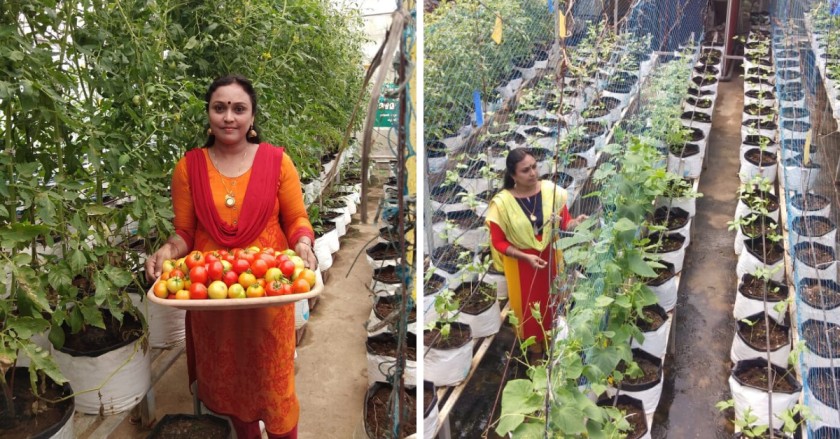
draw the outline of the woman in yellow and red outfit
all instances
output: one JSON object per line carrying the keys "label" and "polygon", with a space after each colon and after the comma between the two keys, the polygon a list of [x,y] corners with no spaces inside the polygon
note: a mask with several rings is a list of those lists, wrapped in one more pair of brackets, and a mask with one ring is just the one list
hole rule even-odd
{"label": "woman in yellow and red outfit", "polygon": [[[572,220],[566,205],[567,191],[551,182],[538,179],[536,159],[524,149],[513,149],[507,157],[503,189],[491,200],[486,219],[491,236],[493,259],[497,269],[504,271],[507,282],[510,305],[519,322],[518,333],[522,340],[534,336],[537,342],[530,347],[531,359],[538,359],[544,351],[544,331],[549,330],[554,318],[553,311],[549,306],[549,294],[551,283],[563,266],[562,251],[553,249],[552,230],[557,227],[565,231],[576,226],[587,217],[583,214]],[[531,310],[535,303],[539,305],[542,323],[532,316]]]}
{"label": "woman in yellow and red outfit", "polygon": [[[172,183],[175,234],[146,262],[146,274],[152,280],[160,275],[163,261],[183,257],[193,250],[205,251],[255,246],[282,250],[292,247],[303,259],[307,267],[316,267],[316,261],[312,248],[314,235],[304,204],[299,178],[293,163],[283,149],[260,141],[254,126],[257,104],[256,94],[250,81],[240,76],[228,76],[213,81],[205,96],[210,127],[205,147],[190,150],[174,169]],[[260,438],[259,420],[263,421],[270,438],[296,439],[299,408],[294,382],[294,306],[280,306],[254,309],[217,311],[188,311],[186,322],[189,383],[198,382],[198,398],[213,412],[230,417],[239,438]]]}

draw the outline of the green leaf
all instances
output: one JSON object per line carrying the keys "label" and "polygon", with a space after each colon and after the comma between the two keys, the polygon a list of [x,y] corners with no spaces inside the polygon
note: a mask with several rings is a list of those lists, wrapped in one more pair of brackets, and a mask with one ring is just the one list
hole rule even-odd
{"label": "green leaf", "polygon": [[69,253],[66,258],[71,269],[73,273],[78,273],[82,272],[87,262],[85,254],[81,251],[77,249],[72,249]]}
{"label": "green leaf", "polygon": [[53,325],[50,327],[50,331],[48,335],[48,338],[52,345],[57,349],[61,349],[64,345],[65,339],[65,335],[64,331],[62,327],[58,325]]}
{"label": "green leaf", "polygon": [[56,265],[51,268],[47,273],[48,282],[51,286],[57,290],[71,285],[72,279],[69,271],[67,267],[63,265]]}
{"label": "green leaf", "polygon": [[614,230],[618,232],[634,231],[638,230],[638,225],[634,223],[630,220],[626,218],[621,218],[616,222],[614,226]]}
{"label": "green leaf", "polygon": [[652,278],[657,276],[654,270],[648,264],[643,258],[640,254],[634,252],[628,255],[628,263],[629,267],[632,272],[641,276],[646,277]]}
{"label": "green leaf", "polygon": [[503,412],[500,417],[497,426],[495,430],[498,435],[504,436],[518,428],[523,422],[525,418],[523,414],[506,414]]}
{"label": "green leaf", "polygon": [[112,284],[119,288],[124,287],[130,284],[133,279],[131,273],[127,270],[123,268],[119,268],[114,266],[108,266],[103,269],[105,275],[109,278]]}
{"label": "green leaf", "polygon": [[614,298],[607,296],[603,295],[598,297],[595,301],[595,306],[603,308],[607,307],[614,302]]}
{"label": "green leaf", "polygon": [[558,428],[565,436],[571,435],[582,434],[587,430],[585,424],[586,418],[582,412],[572,404],[565,404],[560,406],[556,406],[551,409],[551,420],[552,424],[556,424]]}
{"label": "green leaf", "polygon": [[520,439],[543,439],[545,434],[545,424],[540,420],[529,420],[529,422],[521,423],[512,433],[513,438]]}
{"label": "green leaf", "polygon": [[531,414],[542,409],[544,401],[535,393],[533,384],[530,380],[522,379],[516,379],[508,382],[505,386],[502,396],[502,414]]}
{"label": "green leaf", "polygon": [[48,350],[28,340],[20,346],[21,350],[30,358],[30,373],[34,369],[45,373],[58,384],[62,384],[68,381],[63,375],[53,357]]}

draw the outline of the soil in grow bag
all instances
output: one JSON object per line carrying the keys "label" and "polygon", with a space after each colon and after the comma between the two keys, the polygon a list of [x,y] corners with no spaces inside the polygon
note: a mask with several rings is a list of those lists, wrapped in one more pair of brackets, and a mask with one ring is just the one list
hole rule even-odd
{"label": "soil in grow bag", "polygon": [[687,120],[704,123],[711,123],[712,121],[711,116],[705,113],[701,112],[691,111],[681,113],[681,119]]}
{"label": "soil in grow bag", "polygon": [[424,346],[444,350],[463,346],[472,339],[471,331],[468,325],[452,323],[450,326],[450,331],[448,337],[442,337],[439,327],[428,329],[424,331]]}
{"label": "soil in grow bag", "polygon": [[230,424],[224,419],[207,414],[203,415],[166,414],[157,424],[147,439],[189,439],[193,438],[210,439],[225,439],[229,437],[231,432]]}
{"label": "soil in grow bag", "polygon": [[756,277],[751,274],[746,274],[743,278],[739,290],[742,294],[751,299],[760,300],[764,300],[766,294],[767,302],[778,302],[784,300],[788,297],[788,287],[778,282],[773,281],[769,281]]}
{"label": "soil in grow bag", "polygon": [[[588,166],[588,162],[585,157],[579,155],[573,155],[569,160],[568,164],[565,166],[569,169],[575,169],[577,170],[584,169]],[[573,154],[576,154],[576,152],[570,149],[569,152]],[[591,138],[587,140],[592,140]],[[594,146],[594,140],[593,143]]]}
{"label": "soil in grow bag", "polygon": [[[579,138],[571,141],[568,145],[568,152],[574,154],[578,154],[583,153],[589,150],[594,146],[595,142],[593,138]],[[579,159],[583,160],[583,168],[587,165],[586,159],[580,156]]]}
{"label": "soil in grow bag", "polygon": [[751,54],[746,55],[746,59],[754,64],[758,64],[759,65],[768,67],[772,67],[772,62],[766,57],[764,55],[751,53]]}
{"label": "soil in grow bag", "polygon": [[547,51],[543,50],[537,50],[534,55],[536,61],[547,61],[549,58],[549,54]]}
{"label": "soil in grow bag", "polygon": [[[398,353],[397,348],[397,338],[392,334],[381,334],[367,339],[366,343],[367,351],[372,354],[388,357],[392,357],[396,358]],[[406,359],[412,361],[417,361],[415,336],[409,332],[406,335]]]}
{"label": "soil in grow bag", "polygon": [[752,116],[764,116],[775,115],[776,111],[775,107],[767,106],[763,106],[756,104],[751,104],[744,107],[744,113],[748,114]]}
{"label": "soil in grow bag", "polygon": [[801,77],[800,73],[794,70],[788,69],[782,69],[784,70],[780,70],[776,73],[778,77],[784,80],[793,80],[797,79]]}
{"label": "soil in grow bag", "polygon": [[811,124],[807,122],[803,121],[789,120],[784,120],[781,126],[785,129],[796,132],[808,132],[811,128]]}
{"label": "soil in grow bag", "polygon": [[809,193],[797,194],[791,198],[791,202],[794,207],[803,212],[810,211],[817,211],[826,207],[829,203],[829,199],[821,195]]}
{"label": "soil in grow bag", "polygon": [[486,152],[490,157],[499,157],[510,150],[506,142],[502,140],[487,140],[478,144],[476,153]]}
{"label": "soil in grow bag", "polygon": [[563,172],[557,172],[553,174],[548,174],[540,178],[552,181],[556,184],[566,189],[574,183],[574,178],[570,175]]}
{"label": "soil in grow bag", "polygon": [[[749,324],[743,321],[738,321],[738,332],[741,338],[751,347],[756,350],[760,351],[768,349],[772,351],[777,349],[789,343],[789,328],[779,324],[772,318],[765,319],[763,313],[744,319],[753,322]],[[769,334],[769,346],[767,343],[767,337]],[[769,328],[766,324],[769,323]]]}
{"label": "soil in grow bag", "polygon": [[400,257],[400,251],[397,244],[392,242],[384,243],[377,244],[367,249],[366,252],[368,256],[375,260],[380,260],[395,259]]}
{"label": "soil in grow bag", "polygon": [[[674,269],[673,264],[666,261],[659,261],[659,263],[665,265],[662,267],[658,267],[653,269],[656,274],[656,277],[651,279],[650,278],[646,279],[646,284],[649,285],[659,286],[676,275],[673,270]],[[661,320],[661,318],[657,313],[654,317],[654,311],[650,311],[651,315],[656,319]],[[637,327],[639,324],[637,320]]]}
{"label": "soil in grow bag", "polygon": [[630,385],[640,385],[656,381],[660,376],[661,366],[646,356],[642,355],[634,355],[633,360],[642,371],[642,375],[638,377],[632,378],[626,374],[628,366],[626,362],[622,361],[616,366],[616,370],[624,375],[620,383]]}
{"label": "soil in grow bag", "polygon": [[[641,404],[637,405],[620,401],[614,405],[614,407],[624,413],[624,418],[630,425],[630,429],[626,432],[624,437],[630,439],[637,439],[643,436],[648,431],[645,410],[641,407]],[[598,401],[598,406],[613,406],[613,399]]]}
{"label": "soil in grow bag", "polygon": [[459,263],[469,263],[472,259],[473,253],[462,246],[455,244],[448,244],[434,249],[432,256],[432,260],[435,266],[449,273],[455,273],[458,269]]}
{"label": "soil in grow bag", "polygon": [[747,69],[746,74],[746,75],[755,76],[770,76],[772,75],[772,71],[759,66],[760,67],[755,67]]}
{"label": "soil in grow bag", "polygon": [[535,65],[536,60],[529,56],[525,55],[511,59],[513,66],[526,69],[533,68]]}
{"label": "soil in grow bag", "polygon": [[432,274],[431,277],[424,282],[424,296],[430,296],[436,293],[442,289],[445,283],[445,279],[441,276],[436,274]]}
{"label": "soil in grow bag", "polygon": [[773,86],[773,85],[768,78],[764,78],[755,76],[750,76],[752,77],[748,77],[743,81],[746,83],[753,85],[762,85]]}
{"label": "soil in grow bag", "polygon": [[776,154],[758,149],[759,148],[752,148],[745,152],[744,157],[747,161],[754,165],[763,167],[770,166],[776,163],[777,159]]}
{"label": "soil in grow bag", "polygon": [[615,76],[622,75],[618,78],[613,77],[613,80],[609,82],[605,89],[606,90],[613,93],[624,94],[629,93],[635,85],[638,80],[636,76],[621,72]]}
{"label": "soil in grow bag", "polygon": [[670,235],[652,234],[650,238],[651,245],[656,246],[652,251],[655,253],[666,253],[678,250],[683,246],[685,239]]}
{"label": "soil in grow bag", "polygon": [[465,282],[455,289],[454,294],[454,298],[460,302],[460,310],[474,315],[484,311],[496,301],[496,291],[495,287],[489,284],[483,283]]}
{"label": "soil in grow bag", "polygon": [[466,168],[459,168],[458,172],[461,177],[466,178],[476,179],[481,177],[481,170],[488,166],[485,161],[481,160],[470,159],[466,164]]}
{"label": "soil in grow bag", "polygon": [[840,305],[840,288],[834,281],[830,280],[804,279],[800,281],[799,290],[799,294],[803,301],[812,307],[819,309],[833,309]]}
{"label": "soil in grow bag", "polygon": [[606,133],[607,127],[603,125],[599,122],[585,122],[582,124],[584,135],[588,138],[594,138],[602,135]]}
{"label": "soil in grow bag", "polygon": [[530,137],[541,138],[551,137],[554,133],[554,129],[544,129],[540,127],[531,127],[523,131]]}
{"label": "soil in grow bag", "polygon": [[527,153],[534,157],[535,161],[539,162],[547,159],[551,157],[551,153],[548,149],[542,148],[524,148]]}
{"label": "soil in grow bag", "polygon": [[[23,439],[32,438],[37,436],[48,437],[61,428],[61,420],[67,422],[72,415],[73,399],[59,400],[71,394],[72,390],[69,385],[58,385],[51,379],[47,378],[45,383],[41,382],[41,377],[37,384],[39,394],[37,398],[33,393],[29,379],[29,368],[17,367],[8,369],[5,373],[6,383],[10,386],[15,412],[14,417],[5,405],[0,402],[0,437],[7,439]],[[37,404],[40,410],[34,415],[32,409]],[[53,403],[44,401],[57,401]]]}
{"label": "soil in grow bag", "polygon": [[693,87],[689,87],[688,92],[687,92],[690,96],[697,97],[708,96],[713,95],[716,93],[714,91],[710,90],[705,90]]}
{"label": "soil in grow bag", "polygon": [[840,368],[810,368],[808,374],[808,381],[812,394],[820,401],[833,409],[840,410],[840,400],[837,394],[837,389],[840,389]]}
{"label": "soil in grow bag", "polygon": [[700,87],[716,84],[718,81],[716,77],[712,76],[694,76],[691,80],[693,83]]}
{"label": "soil in grow bag", "polygon": [[336,229],[336,225],[333,221],[328,221],[324,218],[319,218],[318,221],[313,221],[312,224],[314,232],[316,239],[321,237],[326,234]]}
{"label": "soil in grow bag", "polygon": [[[365,425],[369,437],[373,439],[389,439],[393,437],[392,426],[393,428],[393,420],[390,401],[392,390],[391,386],[377,386],[377,388],[366,402],[365,415]],[[400,405],[402,407],[407,408],[408,412],[403,425],[404,431],[409,434],[413,433],[417,431],[416,420],[416,391],[411,389],[406,389]]]}
{"label": "soil in grow bag", "polygon": [[499,82],[506,83],[519,79],[523,77],[521,70],[516,69],[512,69],[511,71],[502,74],[499,78]]}
{"label": "soil in grow bag", "polygon": [[773,265],[782,259],[784,255],[784,247],[779,243],[770,242],[765,236],[751,239],[745,241],[745,247],[748,251],[751,254],[767,265]]}
{"label": "soil in grow bag", "polygon": [[831,323],[814,320],[809,320],[802,323],[801,337],[805,342],[807,347],[813,352],[823,358],[840,358],[840,326]]}
{"label": "soil in grow bag", "polygon": [[759,89],[755,89],[753,90],[749,90],[745,92],[745,96],[752,99],[767,100],[775,100],[775,95],[773,92]]}
{"label": "soil in grow bag", "polygon": [[694,71],[696,74],[703,75],[707,74],[716,75],[719,73],[719,69],[715,65],[718,63],[715,62],[711,63],[703,63],[703,65],[699,65],[694,67]]}
{"label": "soil in grow bag", "polygon": [[[689,132],[687,138],[689,142],[696,142],[704,139],[705,135],[701,129],[693,127],[688,127],[684,126],[683,129]],[[701,114],[703,113],[698,113]]]}
{"label": "soil in grow bag", "polygon": [[798,68],[800,65],[799,60],[788,59],[786,60],[782,60],[777,63],[777,67],[780,69],[785,69]]}
{"label": "soil in grow bag", "polygon": [[430,190],[430,194],[432,199],[440,203],[445,203],[452,202],[458,194],[466,192],[464,188],[459,185],[455,184],[445,185],[442,184],[434,187]]}
{"label": "soil in grow bag", "polygon": [[515,132],[510,135],[509,140],[514,142],[515,144],[520,145],[521,145],[527,142],[527,140],[526,136],[520,133],[516,132]]}
{"label": "soil in grow bag", "polygon": [[796,217],[791,223],[791,229],[801,236],[810,237],[821,237],[835,228],[829,219],[824,217]]}
{"label": "soil in grow bag", "polygon": [[536,123],[540,118],[540,117],[536,115],[523,112],[517,112],[515,116],[515,120],[516,124],[521,125],[532,125]]}
{"label": "soil in grow bag", "polygon": [[797,390],[786,378],[786,374],[794,374],[793,370],[787,370],[785,374],[778,373],[776,366],[771,368],[769,376],[766,364],[761,364],[756,364],[744,367],[734,372],[735,377],[741,382],[750,386],[761,389],[767,389],[770,382],[772,379],[772,387],[774,391],[786,393],[791,393]]}
{"label": "soil in grow bag", "polygon": [[713,101],[710,99],[691,97],[686,98],[686,103],[693,106],[700,108],[707,109],[712,107]]}
{"label": "soil in grow bag", "polygon": [[[789,82],[791,83],[786,83],[781,85],[779,91],[782,95],[789,94],[794,94],[805,93],[801,83],[793,82]],[[797,100],[795,99],[786,99],[789,100]]]}
{"label": "soil in grow bag", "polygon": [[679,208],[673,207],[669,210],[667,206],[661,206],[655,210],[651,221],[652,225],[663,226],[668,230],[676,230],[686,225],[689,220],[689,214],[684,210]]}
{"label": "soil in grow bag", "polygon": [[746,136],[743,144],[750,146],[758,147],[760,148],[763,144],[766,148],[775,144],[775,143],[772,139],[766,136],[756,135],[752,134]]}
{"label": "soil in grow bag", "polygon": [[810,114],[809,110],[803,107],[783,107],[781,110],[781,117],[785,119],[799,119],[804,118],[809,116]]}
{"label": "soil in grow bag", "polygon": [[752,119],[748,119],[741,124],[745,127],[756,129],[777,130],[778,126],[775,122],[771,120],[767,120],[759,118]]}
{"label": "soil in grow bag", "polygon": [[[383,320],[394,311],[400,308],[400,296],[385,296],[380,298],[373,305],[373,312],[379,320]],[[417,321],[417,306],[412,306],[408,313],[408,322],[411,323]]]}
{"label": "soil in grow bag", "polygon": [[472,229],[483,223],[482,218],[476,215],[474,211],[470,210],[465,210],[461,211],[448,212],[447,218],[455,224],[459,229],[466,230]]}
{"label": "soil in grow bag", "polygon": [[796,259],[812,267],[819,267],[823,266],[834,261],[834,257],[829,247],[817,245],[813,245],[813,243],[806,242],[801,246],[796,246],[800,248],[796,252]]}
{"label": "soil in grow bag", "polygon": [[800,58],[800,54],[799,51],[793,50],[781,50],[776,52],[776,58],[779,59],[796,59]]}
{"label": "soil in grow bag", "polygon": [[768,212],[773,212],[779,209],[779,201],[777,196],[767,191],[761,191],[754,188],[752,192],[743,192],[740,197],[740,200],[746,204],[752,210],[758,210],[762,208],[766,208]]}
{"label": "soil in grow bag", "polygon": [[397,267],[392,265],[384,267],[375,269],[374,270],[372,277],[376,281],[388,284],[396,284],[401,282],[401,277],[397,272]]}
{"label": "soil in grow bag", "polygon": [[661,307],[657,305],[651,305],[643,308],[642,315],[636,319],[635,324],[641,332],[648,332],[653,331],[661,327],[666,322],[668,317]]}
{"label": "soil in grow bag", "polygon": [[69,328],[65,325],[61,326],[65,333],[65,342],[60,351],[73,355],[80,355],[97,356],[136,341],[143,333],[142,323],[130,314],[124,314],[122,324],[112,315],[108,309],[102,309],[102,316],[105,323],[105,329],[87,325],[79,333],[71,334]]}

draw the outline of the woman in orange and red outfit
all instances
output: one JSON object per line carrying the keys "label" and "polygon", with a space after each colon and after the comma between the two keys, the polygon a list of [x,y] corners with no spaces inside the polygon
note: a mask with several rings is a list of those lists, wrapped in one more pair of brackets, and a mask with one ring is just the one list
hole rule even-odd
{"label": "woman in orange and red outfit", "polygon": [[[250,82],[243,77],[229,76],[214,80],[205,96],[210,127],[205,147],[192,149],[176,165],[172,179],[172,194],[176,234],[146,261],[147,278],[158,278],[165,260],[183,257],[193,250],[205,251],[255,246],[282,250],[292,247],[303,259],[307,267],[316,267],[316,261],[312,248],[314,235],[304,204],[299,178],[293,163],[283,149],[260,141],[254,125],[257,108],[256,94]],[[294,306],[275,307],[224,311],[191,311],[187,313],[186,324],[189,383],[198,382],[198,396],[208,409],[216,413],[229,416],[240,439],[260,438],[259,420],[263,421],[270,438],[296,438],[299,409],[294,382]]]}
{"label": "woman in orange and red outfit", "polygon": [[[519,323],[518,333],[522,341],[534,335],[536,343],[530,346],[529,360],[537,360],[544,354],[544,333],[550,329],[554,319],[553,311],[549,306],[549,294],[552,281],[563,268],[562,251],[553,249],[553,230],[558,227],[564,231],[573,228],[588,217],[581,215],[572,220],[566,204],[567,192],[552,182],[539,180],[535,158],[524,149],[513,149],[507,157],[503,188],[491,201],[486,218],[491,237],[494,263],[498,270],[503,270],[507,281],[510,304]],[[541,322],[533,317],[531,310],[534,305],[540,306]]]}

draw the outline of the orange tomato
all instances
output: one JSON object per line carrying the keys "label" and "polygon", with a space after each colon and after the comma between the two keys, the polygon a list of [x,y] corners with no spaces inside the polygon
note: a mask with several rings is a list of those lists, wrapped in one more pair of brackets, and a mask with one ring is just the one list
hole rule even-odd
{"label": "orange tomato", "polygon": [[253,284],[257,283],[257,279],[249,270],[240,274],[238,279],[238,283],[242,285],[246,290]]}
{"label": "orange tomato", "polygon": [[303,279],[309,284],[310,288],[314,288],[316,281],[316,275],[314,271],[310,269],[303,269],[298,275],[297,279]]}
{"label": "orange tomato", "polygon": [[175,294],[175,299],[180,300],[189,300],[190,298],[190,294],[188,290],[180,289],[182,290],[178,290]]}
{"label": "orange tomato", "polygon": [[292,293],[304,293],[310,291],[310,285],[305,279],[299,278],[292,283]]}
{"label": "orange tomato", "polygon": [[167,288],[167,284],[165,280],[159,280],[154,284],[153,288],[153,292],[155,296],[164,299],[168,297],[169,293]]}
{"label": "orange tomato", "polygon": [[261,286],[256,283],[247,288],[245,293],[247,297],[251,298],[262,297],[266,295],[265,289]]}

